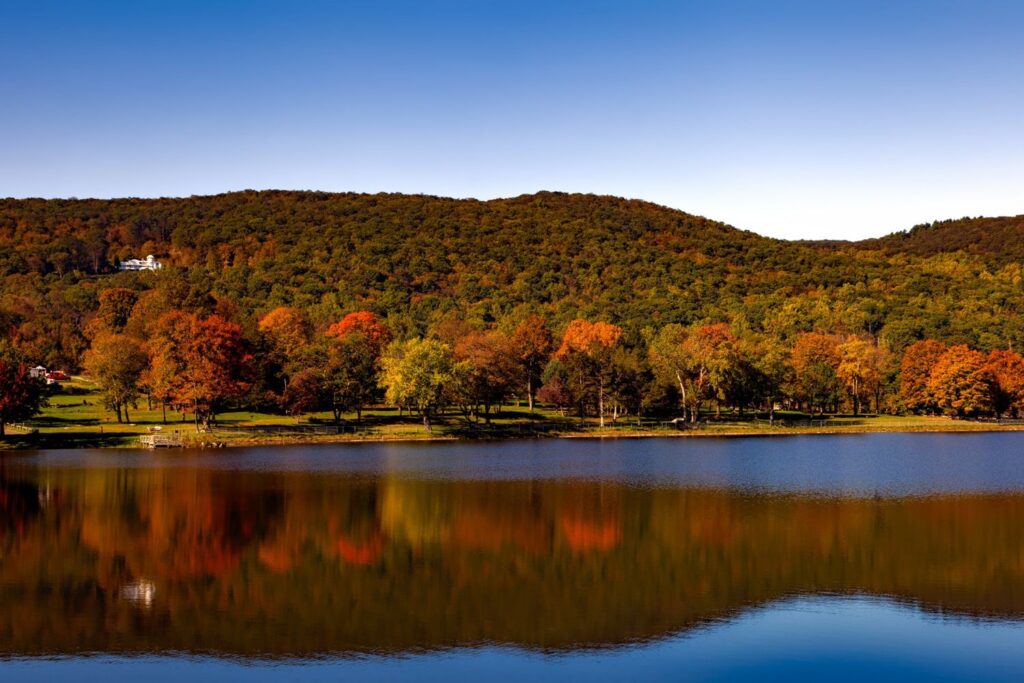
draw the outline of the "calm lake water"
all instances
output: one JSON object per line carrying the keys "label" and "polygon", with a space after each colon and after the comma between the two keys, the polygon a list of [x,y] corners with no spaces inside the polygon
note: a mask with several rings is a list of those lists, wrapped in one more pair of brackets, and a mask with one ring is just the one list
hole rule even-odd
{"label": "calm lake water", "polygon": [[1024,434],[988,434],[823,436],[728,439],[555,440],[468,444],[316,446],[190,452],[54,451],[0,456],[0,681],[90,679],[114,681],[295,680],[701,680],[1024,679]]}

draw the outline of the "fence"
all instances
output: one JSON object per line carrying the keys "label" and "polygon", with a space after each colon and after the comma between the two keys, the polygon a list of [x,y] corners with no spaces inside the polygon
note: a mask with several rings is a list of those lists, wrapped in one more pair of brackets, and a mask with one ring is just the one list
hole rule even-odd
{"label": "fence", "polygon": [[9,433],[30,434],[34,434],[38,433],[38,429],[19,423],[7,423],[5,426],[5,430]]}
{"label": "fence", "polygon": [[183,439],[178,433],[150,433],[139,437],[140,444],[149,448],[168,447],[183,447]]}

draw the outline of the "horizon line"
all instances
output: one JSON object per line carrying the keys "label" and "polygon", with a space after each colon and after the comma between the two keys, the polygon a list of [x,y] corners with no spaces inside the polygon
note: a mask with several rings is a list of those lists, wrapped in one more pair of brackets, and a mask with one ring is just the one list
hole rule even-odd
{"label": "horizon line", "polygon": [[639,202],[714,222],[735,230],[754,234],[763,238],[781,242],[800,243],[837,243],[854,244],[872,241],[895,235],[906,234],[917,228],[931,226],[939,223],[963,220],[990,220],[1024,218],[1024,214],[984,215],[939,218],[916,223],[909,227],[858,239],[830,238],[787,238],[768,235],[753,229],[740,227],[716,218],[648,199],[603,193],[544,189],[516,194],[488,197],[442,195],[429,193],[386,190],[369,191],[365,190],[341,190],[266,188],[249,188],[187,194],[150,196],[134,195],[106,196],[10,196],[0,197],[0,201],[55,201],[78,202],[101,201],[153,201],[168,200],[177,201],[252,193],[282,193],[371,196],[380,195],[430,198],[443,200],[487,203],[504,201],[547,194],[615,199],[630,202]]}

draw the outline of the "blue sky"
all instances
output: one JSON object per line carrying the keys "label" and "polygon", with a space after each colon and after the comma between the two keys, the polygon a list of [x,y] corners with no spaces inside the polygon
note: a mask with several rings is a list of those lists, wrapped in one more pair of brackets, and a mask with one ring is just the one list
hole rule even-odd
{"label": "blue sky", "polygon": [[549,189],[644,198],[773,236],[852,238],[879,235],[938,218],[1024,213],[1024,1],[666,2],[431,0],[404,2],[155,0],[66,2],[0,0],[0,196],[176,196],[255,188],[413,192],[483,199]]}

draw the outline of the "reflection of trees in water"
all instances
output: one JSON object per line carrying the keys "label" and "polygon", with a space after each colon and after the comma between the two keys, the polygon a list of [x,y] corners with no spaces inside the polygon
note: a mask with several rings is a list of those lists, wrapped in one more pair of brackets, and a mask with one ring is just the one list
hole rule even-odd
{"label": "reflection of trees in water", "polygon": [[[894,596],[948,612],[1010,618],[1024,618],[1024,495],[967,495],[890,499],[834,499],[792,495],[761,496],[711,489],[641,489],[606,483],[560,482],[456,482],[350,478],[299,473],[264,474],[175,469],[47,471],[55,495],[41,507],[38,482],[30,471],[0,485],[0,600],[0,650],[11,652],[177,649],[251,653],[389,650],[492,641],[551,648],[618,643],[666,634],[793,593],[860,592]],[[153,586],[145,613],[122,599],[126,587]]]}

